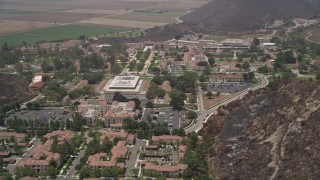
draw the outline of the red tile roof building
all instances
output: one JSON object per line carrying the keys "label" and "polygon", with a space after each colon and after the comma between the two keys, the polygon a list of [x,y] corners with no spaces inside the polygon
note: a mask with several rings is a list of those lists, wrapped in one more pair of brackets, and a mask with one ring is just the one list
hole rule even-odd
{"label": "red tile roof building", "polygon": [[100,153],[93,155],[89,156],[88,161],[89,167],[93,169],[96,169],[101,170],[106,167],[116,166],[122,168],[126,167],[125,166],[125,164],[117,161],[119,160],[117,159],[127,159],[129,155],[129,150],[127,146],[126,145],[126,141],[119,141],[116,146],[113,147],[111,151],[112,155],[110,159],[110,157],[108,157],[107,153]]}
{"label": "red tile roof building", "polygon": [[161,176],[172,177],[181,177],[184,172],[187,168],[188,166],[185,164],[178,164],[173,166],[169,165],[157,165],[153,163],[149,162],[145,162],[147,163],[143,163],[143,169],[152,173],[160,174]]}
{"label": "red tile roof building", "polygon": [[70,141],[74,136],[73,132],[71,131],[62,131],[58,130],[60,131],[55,131],[51,133],[49,133],[44,136],[47,140],[44,144],[37,146],[32,155],[28,159],[24,159],[19,162],[17,166],[19,167],[30,166],[37,173],[42,173],[46,171],[48,169],[50,161],[54,160],[58,166],[60,166],[62,161],[62,156],[58,153],[51,152],[51,146],[53,143],[53,137],[57,137],[59,145],[60,144],[62,144],[66,139],[66,141]]}
{"label": "red tile roof building", "polygon": [[23,133],[9,132],[0,132],[0,139],[3,139],[10,140],[11,137],[13,137],[17,143],[21,142],[25,139],[27,135]]}

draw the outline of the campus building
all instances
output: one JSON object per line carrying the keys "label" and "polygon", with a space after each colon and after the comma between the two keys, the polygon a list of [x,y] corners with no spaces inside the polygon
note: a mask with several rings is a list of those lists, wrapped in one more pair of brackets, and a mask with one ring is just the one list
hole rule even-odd
{"label": "campus building", "polygon": [[105,123],[106,127],[109,127],[114,130],[119,130],[122,128],[123,124],[123,120],[127,118],[136,119],[140,115],[140,111],[135,109],[135,103],[134,101],[124,102],[120,102],[114,101],[112,104],[112,108],[105,113],[104,116]]}
{"label": "campus building", "polygon": [[95,99],[89,99],[87,100],[80,100],[80,104],[78,107],[78,112],[81,113],[84,118],[86,118],[87,122],[90,124],[91,124],[95,123],[98,118],[98,117],[102,117],[108,110],[112,109],[112,105],[108,105],[107,101]]}
{"label": "campus building", "polygon": [[142,102],[147,100],[146,96],[146,92],[148,88],[146,84],[139,76],[116,76],[114,79],[109,81],[103,89],[101,93],[108,103],[112,103],[115,93],[120,93],[128,99],[138,98]]}

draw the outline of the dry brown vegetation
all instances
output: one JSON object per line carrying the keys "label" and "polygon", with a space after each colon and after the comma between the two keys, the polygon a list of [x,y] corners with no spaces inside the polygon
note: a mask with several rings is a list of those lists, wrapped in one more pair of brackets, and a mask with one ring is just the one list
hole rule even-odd
{"label": "dry brown vegetation", "polygon": [[209,164],[213,165],[215,175],[217,179],[318,179],[320,173],[318,172],[320,156],[319,152],[320,124],[319,118],[320,114],[320,92],[319,83],[310,81],[308,82],[295,81],[290,83],[282,81],[274,84],[272,87],[263,91],[253,93],[244,98],[219,109],[218,114],[211,117],[200,133],[207,140],[213,141],[211,149],[208,153]]}

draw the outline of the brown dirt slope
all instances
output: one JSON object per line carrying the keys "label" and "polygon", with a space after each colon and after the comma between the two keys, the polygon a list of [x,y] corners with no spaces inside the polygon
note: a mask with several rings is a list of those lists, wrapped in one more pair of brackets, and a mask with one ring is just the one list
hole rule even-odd
{"label": "brown dirt slope", "polygon": [[1,74],[0,72],[0,106],[13,101],[23,101],[29,98],[30,96],[31,95],[27,92],[28,88],[28,84],[27,80],[20,76],[7,74]]}
{"label": "brown dirt slope", "polygon": [[206,31],[225,31],[232,32],[245,31],[263,27],[265,23],[273,19],[281,19],[290,17],[311,18],[320,15],[320,7],[318,7],[320,0],[212,0],[212,1],[198,9],[180,18],[185,22],[185,25],[189,26],[199,31],[205,30]]}
{"label": "brown dirt slope", "polygon": [[213,116],[200,133],[204,138],[212,136],[216,136],[214,145],[210,154],[210,162],[214,168],[214,173],[218,179],[289,179],[320,179],[320,119],[320,87],[318,83],[314,82],[292,82],[285,85],[280,85],[276,91],[266,90],[257,94],[249,96],[236,102],[232,103],[225,108],[218,111],[218,115]]}

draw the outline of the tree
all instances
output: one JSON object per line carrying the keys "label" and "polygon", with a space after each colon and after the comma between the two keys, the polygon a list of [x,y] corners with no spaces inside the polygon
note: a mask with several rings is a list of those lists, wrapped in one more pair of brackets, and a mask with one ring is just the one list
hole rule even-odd
{"label": "tree", "polygon": [[178,128],[180,129],[173,129],[171,133],[172,135],[183,136],[181,137],[186,136],[186,134],[183,128]]}
{"label": "tree", "polygon": [[203,69],[203,74],[207,76],[211,74],[211,70],[209,66],[205,66],[204,71]]}
{"label": "tree", "polygon": [[243,78],[246,82],[249,78],[247,73],[246,73],[243,74]]}
{"label": "tree", "polygon": [[17,72],[22,72],[24,70],[23,65],[21,62],[17,62],[16,64],[15,62],[15,68]]}
{"label": "tree", "polygon": [[215,64],[215,58],[212,56],[211,55],[208,59],[208,61],[211,66]]}
{"label": "tree", "polygon": [[242,66],[243,69],[248,70],[249,70],[250,66],[250,64],[246,61],[245,61]]}
{"label": "tree", "polygon": [[149,108],[153,108],[154,106],[152,102],[150,101],[149,100],[146,104],[146,107]]}
{"label": "tree", "polygon": [[124,102],[128,102],[128,99],[119,92],[115,92],[113,99],[113,101]]}
{"label": "tree", "polygon": [[208,66],[208,63],[205,61],[201,61],[196,64],[199,66]]}
{"label": "tree", "polygon": [[120,74],[122,72],[122,68],[118,65],[117,64],[113,66],[112,69],[112,73],[116,75]]}
{"label": "tree", "polygon": [[258,38],[254,38],[253,40],[253,44],[256,46],[259,46],[260,44],[260,42]]}
{"label": "tree", "polygon": [[179,110],[179,111],[183,109],[184,103],[184,99],[181,97],[173,97],[171,101],[170,100],[170,105],[172,106],[174,110]]}
{"label": "tree", "polygon": [[208,91],[206,94],[206,96],[210,99],[211,99],[213,95],[211,91]]}
{"label": "tree", "polygon": [[189,111],[187,114],[187,118],[189,119],[193,119],[197,118],[197,113],[192,111]]}
{"label": "tree", "polygon": [[269,68],[267,66],[263,66],[261,67],[260,67],[257,69],[259,73],[266,74],[270,73],[269,72]]}
{"label": "tree", "polygon": [[251,81],[253,81],[254,77],[255,79],[255,74],[253,72],[249,72],[248,75],[248,79]]}
{"label": "tree", "polygon": [[104,153],[109,153],[111,150],[113,146],[113,144],[109,139],[107,136],[101,145],[101,151],[106,152]]}
{"label": "tree", "polygon": [[16,179],[20,179],[20,178],[28,176],[32,177],[36,176],[36,174],[33,170],[31,166],[26,166],[22,167],[18,166],[15,169],[15,171]]}
{"label": "tree", "polygon": [[57,168],[52,166],[49,166],[46,172],[45,171],[45,175],[49,176],[54,177],[57,175]]}
{"label": "tree", "polygon": [[79,178],[82,179],[89,177],[90,177],[91,171],[90,173],[90,168],[86,165],[82,167],[79,172]]}

